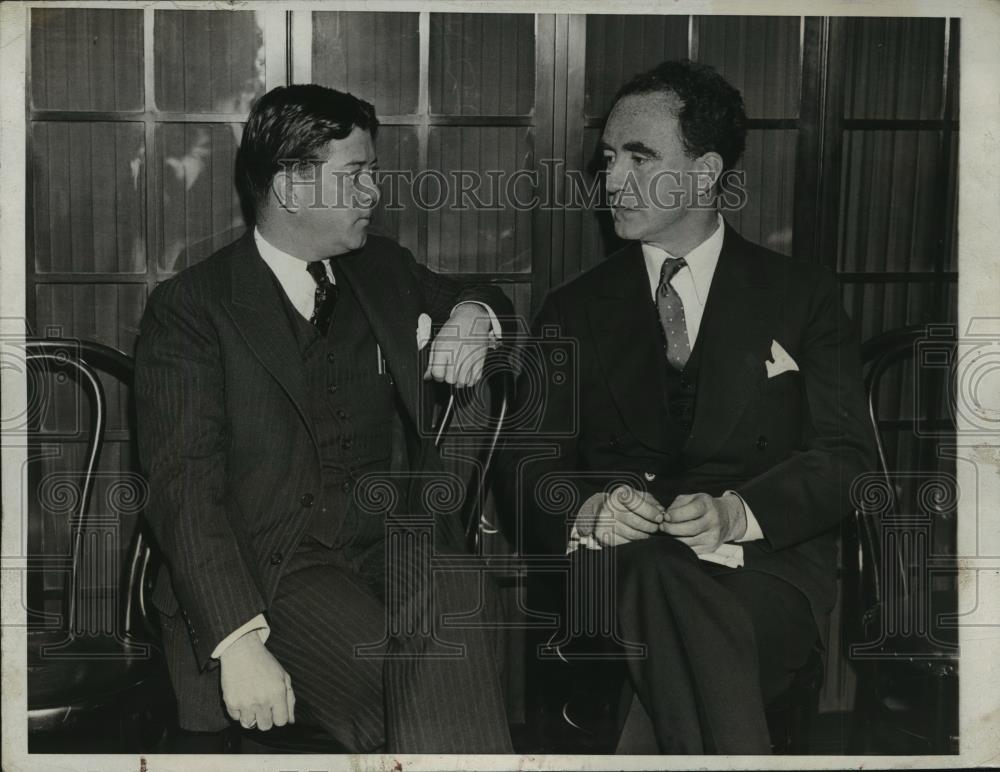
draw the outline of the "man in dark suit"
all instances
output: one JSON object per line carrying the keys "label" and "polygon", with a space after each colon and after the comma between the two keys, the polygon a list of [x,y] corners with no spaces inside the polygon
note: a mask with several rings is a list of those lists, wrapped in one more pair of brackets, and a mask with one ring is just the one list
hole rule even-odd
{"label": "man in dark suit", "polygon": [[872,464],[870,432],[864,409],[857,347],[832,274],[814,261],[789,258],[748,242],[724,222],[717,208],[720,183],[744,150],[746,116],[739,93],[708,66],[669,61],[623,86],[607,121],[601,142],[615,232],[630,243],[598,266],[549,293],[535,324],[540,341],[570,340],[570,357],[538,362],[524,372],[550,371],[545,392],[532,391],[522,410],[552,443],[550,458],[536,452],[520,455],[511,475],[526,530],[545,553],[570,553],[568,627],[552,640],[554,650],[568,658],[587,621],[609,618],[608,632],[656,738],[650,750],[665,753],[769,753],[765,709],[821,643],[835,595],[835,543],[838,523],[848,511],[851,481]]}
{"label": "man in dark suit", "polygon": [[[158,287],[150,297],[137,349],[136,386],[140,452],[149,476],[152,503],[148,518],[166,564],[153,598],[163,613],[165,645],[183,729],[216,731],[232,719],[261,731],[292,721],[303,708],[350,752],[510,752],[510,742],[501,690],[497,641],[487,626],[442,626],[442,616],[480,611],[488,620],[496,598],[473,574],[429,570],[431,556],[462,550],[462,529],[455,512],[426,512],[436,500],[427,490],[441,481],[442,463],[428,431],[425,381],[432,378],[460,388],[477,382],[488,345],[496,345],[500,318],[511,314],[508,300],[495,288],[463,288],[417,264],[408,249],[366,232],[378,197],[374,141],[378,125],[372,106],[348,94],[312,85],[273,89],[252,108],[237,157],[237,184],[251,228],[244,237]],[[433,540],[412,517],[430,516]],[[432,326],[449,330],[426,346]]]}

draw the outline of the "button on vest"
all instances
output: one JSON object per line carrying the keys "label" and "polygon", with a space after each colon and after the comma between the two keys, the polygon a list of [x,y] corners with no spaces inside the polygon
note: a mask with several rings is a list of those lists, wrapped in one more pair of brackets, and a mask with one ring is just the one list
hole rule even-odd
{"label": "button on vest", "polygon": [[307,394],[306,408],[319,444],[322,473],[322,496],[312,507],[307,534],[328,547],[354,546],[360,548],[373,544],[385,535],[382,515],[361,511],[355,501],[356,482],[361,476],[372,473],[387,473],[390,467],[392,427],[395,412],[394,390],[389,375],[379,374],[377,345],[364,312],[347,282],[338,280],[338,298],[325,336],[293,310],[290,315],[302,356]]}

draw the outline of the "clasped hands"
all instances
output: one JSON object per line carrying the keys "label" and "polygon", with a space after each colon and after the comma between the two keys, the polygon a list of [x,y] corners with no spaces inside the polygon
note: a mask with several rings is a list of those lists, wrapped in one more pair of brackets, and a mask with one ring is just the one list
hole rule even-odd
{"label": "clasped hands", "polygon": [[613,546],[648,538],[658,533],[663,533],[673,536],[699,554],[715,552],[722,544],[742,538],[746,532],[747,524],[745,509],[739,497],[729,492],[720,497],[713,497],[705,493],[683,494],[676,497],[668,507],[664,507],[649,493],[639,491],[627,485],[619,485],[608,494],[600,493],[590,497],[584,504],[574,524],[581,538],[592,537],[603,546]]}
{"label": "clasped hands", "polygon": [[462,302],[453,309],[451,316],[431,342],[427,368],[422,379],[448,383],[458,388],[473,387],[481,379],[487,352],[496,345],[496,338],[493,332],[491,316],[482,304],[471,302]]}

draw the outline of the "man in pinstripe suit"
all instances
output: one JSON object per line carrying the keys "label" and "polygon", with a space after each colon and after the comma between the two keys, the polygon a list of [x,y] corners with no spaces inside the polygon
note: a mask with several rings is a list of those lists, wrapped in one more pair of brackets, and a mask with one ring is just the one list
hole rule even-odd
{"label": "man in pinstripe suit", "polygon": [[[232,720],[263,730],[293,721],[303,709],[351,752],[510,752],[510,742],[500,685],[497,641],[487,628],[441,626],[442,615],[477,611],[486,620],[496,601],[473,574],[423,571],[431,552],[461,550],[461,528],[452,513],[433,513],[433,547],[417,538],[402,541],[417,547],[388,555],[386,532],[401,514],[426,513],[427,484],[442,468],[431,438],[420,430],[425,394],[420,382],[431,378],[461,387],[477,382],[486,350],[502,332],[497,318],[510,315],[509,301],[495,288],[464,288],[419,266],[406,248],[366,232],[378,198],[374,141],[378,126],[371,104],[317,85],[273,89],[253,106],[237,158],[237,183],[251,229],[244,237],[160,286],[150,297],[137,350],[136,390],[140,450],[153,493],[149,521],[166,563],[152,599],[162,612],[165,646],[183,729],[216,731]],[[426,319],[453,332],[419,351],[414,331],[426,332]]]}

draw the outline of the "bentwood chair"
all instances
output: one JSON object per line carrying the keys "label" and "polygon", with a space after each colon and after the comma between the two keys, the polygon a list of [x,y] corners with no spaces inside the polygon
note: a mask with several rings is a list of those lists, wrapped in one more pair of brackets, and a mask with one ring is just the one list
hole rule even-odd
{"label": "bentwood chair", "polygon": [[[896,463],[889,444],[889,432],[896,428],[900,441],[954,442],[954,419],[949,402],[951,370],[955,355],[955,335],[953,327],[929,325],[897,329],[871,339],[862,347],[868,407],[877,446],[878,470],[854,486],[856,512],[844,529],[844,578],[845,638],[858,683],[850,750],[859,753],[957,753],[958,652],[956,618],[956,572],[948,563],[948,556],[934,554],[935,537],[943,529],[953,548],[958,489],[951,472],[920,468],[928,464]],[[911,417],[884,416],[889,405],[913,408]]]}
{"label": "bentwood chair", "polygon": [[[105,472],[99,467],[108,425],[109,402],[99,373],[128,389],[132,381],[132,360],[120,351],[86,340],[28,339],[24,359],[29,391],[28,439],[30,451],[38,463],[58,452],[82,460],[69,471],[49,471],[42,475],[30,499],[27,523],[29,528],[27,664],[29,750],[33,752],[86,751],[116,752],[150,750],[162,735],[173,711],[173,699],[156,642],[155,620],[148,614],[144,596],[150,582],[151,557],[137,523],[147,492],[141,477],[131,472]],[[91,586],[95,565],[117,565],[119,540],[127,540],[130,550],[109,597],[96,595]],[[69,549],[61,554],[42,554],[39,548],[44,519],[69,533]],[[63,401],[62,419],[73,419],[70,433],[51,428],[60,409],[60,398],[69,396],[70,411]],[[61,588],[45,588],[45,578],[62,573],[65,580]],[[70,446],[82,447],[83,454],[68,452]]]}
{"label": "bentwood chair", "polygon": [[[487,357],[482,382],[473,389],[449,390],[443,413],[436,422],[436,444],[442,452],[446,466],[458,465],[460,475],[468,479],[459,515],[466,528],[466,542],[471,554],[480,554],[482,550],[484,537],[498,533],[498,527],[486,512],[486,501],[491,486],[494,461],[513,394],[514,375],[506,352]],[[462,473],[462,466],[471,468]]]}

